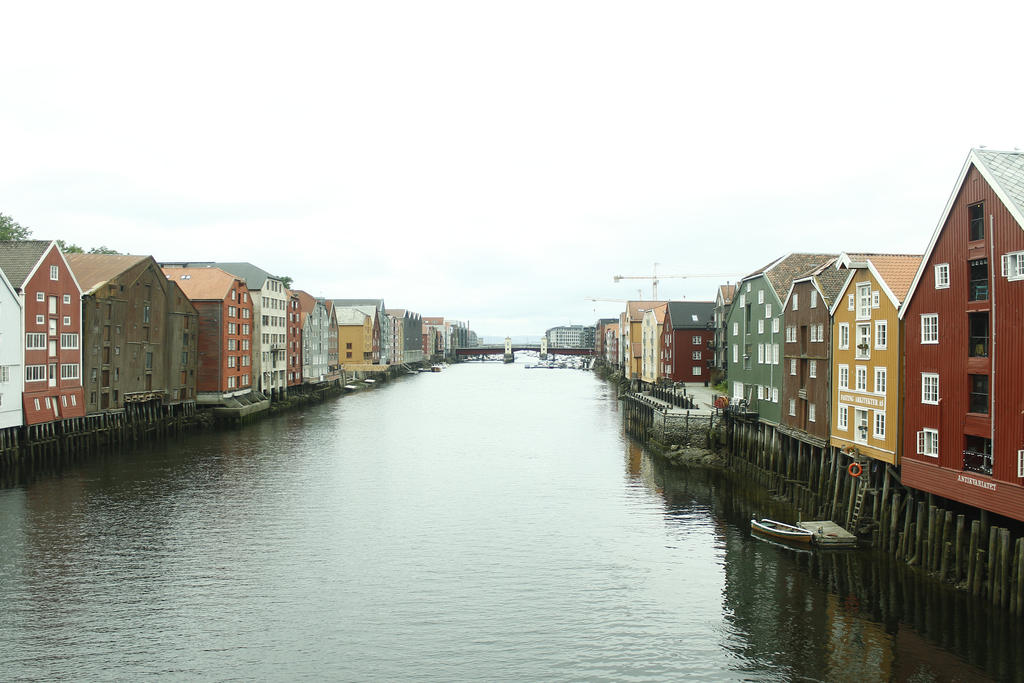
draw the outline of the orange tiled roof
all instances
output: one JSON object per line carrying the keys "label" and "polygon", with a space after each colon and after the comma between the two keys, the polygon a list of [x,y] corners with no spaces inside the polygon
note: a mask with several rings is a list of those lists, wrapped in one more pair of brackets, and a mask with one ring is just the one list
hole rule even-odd
{"label": "orange tiled roof", "polygon": [[873,266],[900,303],[904,301],[922,260],[922,255],[902,254],[848,254],[852,262],[870,261]]}
{"label": "orange tiled roof", "polygon": [[238,278],[218,268],[213,267],[183,268],[170,267],[162,269],[169,280],[173,280],[182,290],[190,300],[224,300]]}
{"label": "orange tiled roof", "polygon": [[630,321],[639,321],[643,318],[643,313],[660,305],[667,303],[666,301],[629,301],[627,304],[627,308],[629,315]]}

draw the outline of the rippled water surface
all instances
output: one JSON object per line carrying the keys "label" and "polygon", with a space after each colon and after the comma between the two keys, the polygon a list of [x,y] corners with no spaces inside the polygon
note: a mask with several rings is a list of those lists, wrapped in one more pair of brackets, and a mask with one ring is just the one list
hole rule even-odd
{"label": "rippled water surface", "polygon": [[[62,474],[0,491],[0,679],[131,679],[544,680],[970,680],[1016,676],[1016,658],[991,658],[985,638],[944,633],[956,616],[932,615],[947,609],[988,633],[994,618],[866,559],[863,553],[813,556],[752,540],[746,525],[757,498],[708,473],[667,470],[623,436],[617,403],[607,384],[579,371],[526,371],[518,364],[467,364],[417,376],[236,431],[197,436],[134,452],[95,458]],[[913,605],[929,605],[915,622]]]}

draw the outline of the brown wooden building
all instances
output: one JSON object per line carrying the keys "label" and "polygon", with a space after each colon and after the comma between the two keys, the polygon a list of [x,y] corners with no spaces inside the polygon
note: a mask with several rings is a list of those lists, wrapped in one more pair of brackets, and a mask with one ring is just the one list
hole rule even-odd
{"label": "brown wooden building", "polygon": [[783,327],[784,335],[782,373],[782,409],[779,429],[783,433],[810,445],[822,448],[828,447],[830,422],[830,376],[832,334],[830,308],[849,275],[847,270],[837,268],[835,259],[831,259],[793,282],[783,304]]}
{"label": "brown wooden building", "polygon": [[291,387],[301,385],[303,380],[302,373],[302,317],[300,297],[296,291],[288,290],[287,317],[287,386]]}
{"label": "brown wooden building", "polygon": [[975,149],[969,153],[900,314],[904,324],[906,376],[902,482],[909,486],[1022,521],[1024,516],[1024,333],[1024,153]]}
{"label": "brown wooden building", "polygon": [[714,302],[669,301],[667,305],[660,346],[660,376],[675,382],[698,382],[705,383],[709,380],[711,367],[713,363],[714,327]]}
{"label": "brown wooden building", "polygon": [[105,410],[140,409],[146,406],[171,406],[195,400],[196,390],[198,313],[176,282],[170,281],[151,256],[95,254],[67,254],[67,261],[84,289],[82,297],[83,331],[83,373],[87,412],[93,413]]}
{"label": "brown wooden building", "polygon": [[34,240],[0,242],[0,266],[17,292],[22,297],[25,335],[23,408],[25,425],[32,425],[86,415],[81,378],[81,289],[55,242]]}
{"label": "brown wooden building", "polygon": [[253,352],[252,303],[248,290],[243,280],[218,268],[169,268],[162,269],[167,277],[179,285],[198,312],[198,360],[196,390],[198,404],[221,405],[225,400],[252,392],[252,356]]}

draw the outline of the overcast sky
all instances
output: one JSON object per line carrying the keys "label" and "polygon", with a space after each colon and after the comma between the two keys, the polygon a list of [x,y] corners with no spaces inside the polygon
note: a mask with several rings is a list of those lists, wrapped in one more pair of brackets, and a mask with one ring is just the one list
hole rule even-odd
{"label": "overcast sky", "polygon": [[681,274],[724,277],[661,280],[659,298],[713,299],[716,285],[791,251],[924,251],[970,147],[1024,148],[1020,70],[1021,3],[956,5],[890,3],[363,2],[349,3],[38,3],[4,3],[0,16],[0,210],[43,237],[174,260],[249,261],[318,296],[384,298],[388,306],[465,320],[481,335],[541,334],[547,327],[617,316],[622,304],[585,299],[650,297],[649,280],[612,281],[614,275]]}

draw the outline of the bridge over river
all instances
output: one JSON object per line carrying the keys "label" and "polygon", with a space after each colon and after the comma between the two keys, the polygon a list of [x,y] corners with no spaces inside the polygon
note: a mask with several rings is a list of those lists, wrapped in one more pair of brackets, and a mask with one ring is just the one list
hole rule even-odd
{"label": "bridge over river", "polygon": [[507,337],[504,345],[484,345],[476,347],[455,349],[456,356],[464,358],[481,356],[502,354],[507,362],[513,362],[516,351],[531,351],[538,352],[542,358],[546,358],[546,354],[569,356],[594,356],[594,350],[586,348],[562,347],[549,347],[545,338],[538,344],[513,344]]}

